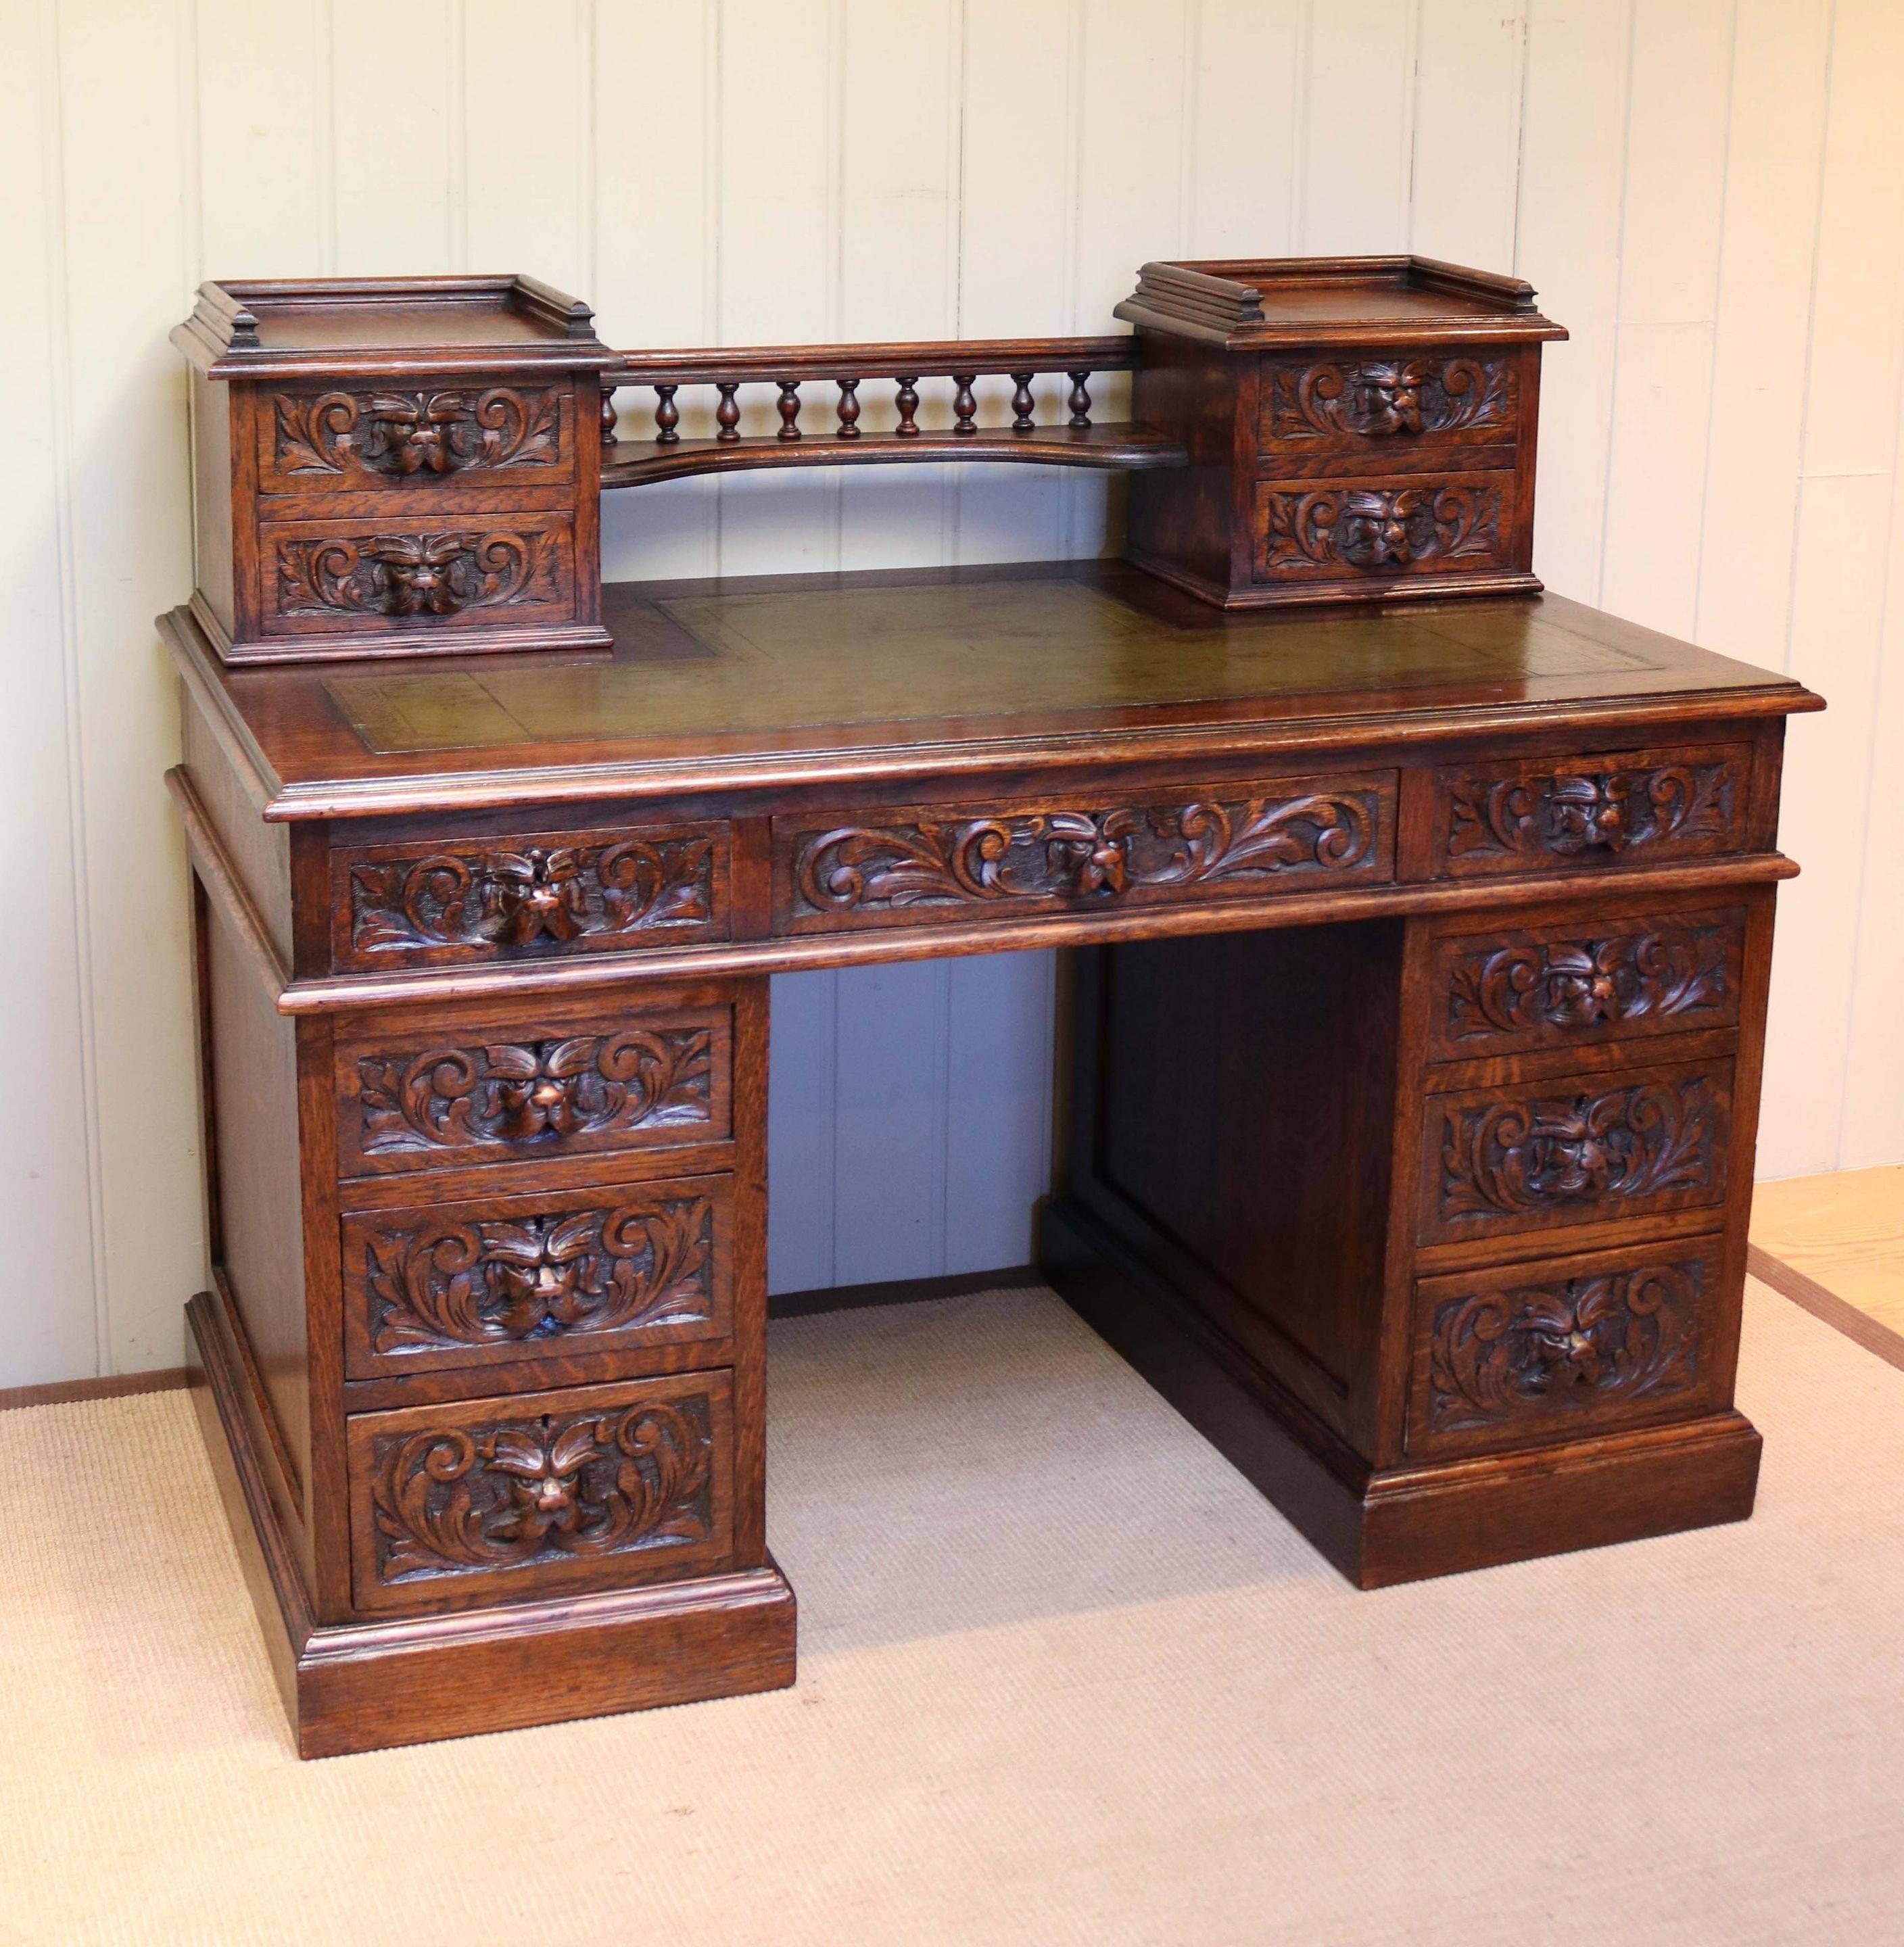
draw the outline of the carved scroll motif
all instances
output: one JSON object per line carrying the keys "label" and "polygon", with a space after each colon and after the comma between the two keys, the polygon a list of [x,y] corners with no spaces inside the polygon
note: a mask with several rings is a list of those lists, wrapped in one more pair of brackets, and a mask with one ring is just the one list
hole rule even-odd
{"label": "carved scroll motif", "polygon": [[372,1233],[367,1246],[372,1346],[380,1354],[574,1337],[708,1318],[711,1311],[712,1206],[705,1196],[667,1199],[547,1216],[449,1223]]}
{"label": "carved scroll motif", "polygon": [[709,1122],[711,1117],[711,1035],[705,1028],[636,1029],[531,1043],[432,1048],[415,1055],[365,1057],[358,1063],[363,1150],[367,1154],[543,1144],[657,1125]]}
{"label": "carved scroll motif", "polygon": [[1267,568],[1271,573],[1294,568],[1397,571],[1432,562],[1499,559],[1502,495],[1497,488],[1449,484],[1382,489],[1328,488],[1269,491]]}
{"label": "carved scroll motif", "polygon": [[872,911],[933,905],[1118,896],[1128,892],[1230,881],[1268,881],[1291,872],[1340,871],[1367,863],[1376,845],[1379,797],[1371,791],[1315,794],[1286,799],[1256,798],[1228,804],[1200,800],[1181,808],[1125,807],[1101,813],[1056,810],[1013,816],[837,828],[807,839],[797,855],[794,877],[802,899],[814,911]]}
{"label": "carved scroll motif", "polygon": [[441,853],[412,861],[353,866],[350,878],[353,949],[366,954],[440,946],[523,946],[705,924],[712,917],[713,847],[707,839],[648,840],[630,838],[604,843],[485,852],[470,857]]}
{"label": "carved scroll motif", "polygon": [[1294,442],[1342,435],[1372,438],[1508,426],[1509,400],[1507,364],[1501,359],[1458,358],[1330,361],[1301,368],[1276,369],[1270,431],[1279,440]]}
{"label": "carved scroll motif", "polygon": [[496,387],[424,392],[272,395],[274,462],[286,475],[368,473],[384,478],[559,465],[561,390]]}
{"label": "carved scroll motif", "polygon": [[709,1536],[711,1440],[704,1400],[636,1405],[615,1412],[416,1432],[379,1442],[372,1494],[378,1580],[393,1585],[447,1573],[518,1568],[546,1557],[589,1557],[703,1541]]}
{"label": "carved scroll motif", "polygon": [[1435,1433],[1472,1431],[1643,1400],[1686,1389],[1699,1376],[1697,1328],[1702,1268],[1697,1261],[1475,1294],[1447,1302],[1435,1311],[1430,1348],[1429,1422]]}
{"label": "carved scroll motif", "polygon": [[1465,1042],[1547,1029],[1584,1029],[1645,1018],[1690,1017],[1721,1008],[1734,989],[1736,933],[1726,923],[1692,925],[1668,922],[1650,929],[1576,941],[1512,943],[1472,953],[1455,963],[1447,997],[1449,1039]]}
{"label": "carved scroll motif", "polygon": [[562,537],[557,533],[469,531],[454,533],[356,535],[277,540],[278,612],[283,616],[364,612],[399,618],[454,614],[471,608],[533,606],[561,602]]}
{"label": "carved scroll motif", "polygon": [[1534,860],[1602,853],[1608,856],[1668,840],[1679,842],[1723,837],[1732,827],[1735,772],[1733,764],[1723,762],[1558,772],[1547,777],[1460,779],[1453,788],[1447,849],[1450,859],[1498,858]]}
{"label": "carved scroll motif", "polygon": [[1711,1187],[1725,1134],[1723,1104],[1707,1077],[1652,1082],[1560,1097],[1500,1100],[1481,1106],[1446,1107],[1439,1208],[1444,1220],[1520,1215]]}

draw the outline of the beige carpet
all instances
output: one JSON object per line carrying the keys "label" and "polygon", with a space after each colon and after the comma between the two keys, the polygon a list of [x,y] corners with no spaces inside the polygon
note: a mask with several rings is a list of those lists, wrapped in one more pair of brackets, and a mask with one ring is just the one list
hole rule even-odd
{"label": "beige carpet", "polygon": [[779,1695],[307,1765],[293,1760],[186,1401],[176,1393],[0,1415],[0,1940],[596,1945],[599,1943],[1880,1943],[1904,1934],[1904,1378],[1774,1293],[1751,1290],[1740,1399],[1768,1438],[1759,1515],[1750,1524],[1359,1596],[1054,1299],[1023,1292],[825,1316],[774,1328],[772,1534],[802,1599],[802,1681]]}

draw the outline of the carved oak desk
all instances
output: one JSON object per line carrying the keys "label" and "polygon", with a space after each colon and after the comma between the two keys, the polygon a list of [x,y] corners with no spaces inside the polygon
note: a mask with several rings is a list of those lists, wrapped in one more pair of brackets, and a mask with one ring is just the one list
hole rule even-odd
{"label": "carved oak desk", "polygon": [[[1122,562],[590,587],[567,646],[401,661],[287,660],[257,602],[219,637],[218,592],[163,621],[184,683],[184,763],[172,777],[194,862],[215,1287],[187,1308],[197,1399],[302,1752],[317,1755],[785,1685],[794,1678],[794,1595],[767,1550],[763,1453],[767,977],[782,970],[1062,944],[1072,955],[1063,1181],[1042,1217],[1041,1261],[1057,1289],[1360,1586],[1371,1586],[1747,1516],[1760,1441],[1732,1404],[1776,883],[1795,870],[1775,849],[1784,718],[1819,704],[1800,686],[1550,596],[1501,592],[1377,607],[1274,608]],[[260,587],[297,624],[324,590],[385,630],[481,609],[480,512],[401,520],[367,489],[326,513],[258,514],[280,572]],[[349,392],[241,426],[239,451],[376,475],[379,494],[593,429],[593,367],[546,413],[453,393],[387,395],[367,443]],[[1364,524],[1332,570],[1412,595],[1461,506],[1401,488],[1379,509],[1296,515],[1317,546]],[[1316,413],[1351,440],[1415,437],[1392,364],[1348,422]],[[559,534],[546,559],[574,572],[574,518],[519,485],[512,536]],[[1143,424],[1079,443],[1168,468],[1197,443]],[[1431,432],[1472,390],[1447,358],[1416,392]],[[1472,497],[1527,447],[1463,460]]]}

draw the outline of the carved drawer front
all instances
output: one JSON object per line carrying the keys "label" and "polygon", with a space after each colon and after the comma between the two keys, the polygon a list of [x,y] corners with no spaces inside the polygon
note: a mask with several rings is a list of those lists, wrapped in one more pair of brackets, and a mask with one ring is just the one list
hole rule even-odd
{"label": "carved drawer front", "polygon": [[1436,772],[1435,859],[1439,876],[1456,878],[1669,861],[1745,849],[1751,754],[1748,746],[1730,745],[1556,757],[1444,769]]}
{"label": "carved drawer front", "polygon": [[1712,1410],[1726,1404],[1730,1376],[1718,1369],[1717,1339],[1723,1306],[1722,1243],[1715,1237],[1424,1280],[1416,1286],[1416,1354],[1406,1441],[1411,1454],[1431,1455],[1566,1439]]}
{"label": "carved drawer front", "polygon": [[722,1340],[732,1335],[733,1285],[732,1179],[720,1175],[504,1196],[348,1215],[342,1221],[346,1376],[373,1379],[408,1372],[508,1365],[528,1359]]}
{"label": "carved drawer front", "polygon": [[1733,1063],[1720,1057],[1696,1063],[1574,1076],[1429,1096],[1424,1112],[1420,1239],[1424,1244],[1459,1241],[1720,1204],[1726,1193]]}
{"label": "carved drawer front", "polygon": [[731,1133],[732,1009],[723,1004],[689,1008],[599,1008],[502,1026],[449,1017],[435,1032],[398,1029],[343,1037],[337,1046],[339,1165],[343,1177],[726,1141]]}
{"label": "carved drawer front", "polygon": [[325,633],[432,635],[468,629],[565,623],[577,614],[574,517],[566,512],[444,509],[438,518],[412,513],[341,514],[328,519],[266,520],[259,528],[260,613],[265,635],[280,637]]}
{"label": "carved drawer front", "polygon": [[408,490],[441,497],[442,490],[458,484],[533,488],[566,485],[575,474],[574,381],[543,382],[447,377],[438,382],[397,385],[266,386],[255,395],[255,425],[259,491],[267,494]]}
{"label": "carved drawer front", "polygon": [[361,1610],[456,1607],[671,1578],[720,1566],[732,1553],[733,1441],[731,1374],[718,1371],[355,1416],[346,1422],[354,1601]]}
{"label": "carved drawer front", "polygon": [[1342,778],[1190,786],[1120,801],[1032,799],[983,806],[897,807],[865,814],[774,820],[776,924],[782,932],[822,932],[846,926],[925,924],[969,916],[1079,912],[1324,890],[1392,878],[1396,777],[1392,772]]}
{"label": "carved drawer front", "polygon": [[1261,366],[1259,443],[1265,463],[1302,456],[1366,453],[1372,457],[1412,450],[1512,445],[1520,426],[1518,354],[1502,348],[1489,348],[1472,352],[1395,350],[1265,358]]}
{"label": "carved drawer front", "polygon": [[1457,1060],[1580,1043],[1731,1026],[1738,1020],[1746,923],[1743,907],[1720,910],[1571,921],[1534,928],[1438,939],[1434,949],[1430,1054],[1433,1059]]}
{"label": "carved drawer front", "polygon": [[1260,481],[1255,490],[1253,572],[1258,583],[1296,584],[1445,577],[1516,571],[1519,549],[1517,480],[1512,471],[1470,470],[1444,474],[1370,475],[1338,480],[1273,479]]}
{"label": "carved drawer front", "polygon": [[666,946],[729,936],[729,839],[724,824],[531,832],[500,839],[396,843],[336,853],[331,865],[334,965],[358,970]]}

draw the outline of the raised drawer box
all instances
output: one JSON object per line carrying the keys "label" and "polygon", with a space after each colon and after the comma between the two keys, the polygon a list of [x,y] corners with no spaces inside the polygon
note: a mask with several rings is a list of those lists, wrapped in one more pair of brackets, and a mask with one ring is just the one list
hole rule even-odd
{"label": "raised drawer box", "polygon": [[1729,1057],[1661,1066],[1596,1072],[1432,1094],[1423,1106],[1419,1242],[1449,1243],[1721,1204],[1725,1193],[1730,1139],[1732,1063]]}
{"label": "raised drawer box", "polygon": [[589,308],[529,278],[459,277],[408,280],[275,280],[203,285],[193,316],[172,335],[191,364],[197,581],[193,611],[228,662],[608,645],[599,620],[600,377],[615,356],[595,338]]}
{"label": "raised drawer box", "polygon": [[1132,478],[1126,552],[1142,566],[1205,598],[1232,607],[1537,590],[1531,565],[1540,344],[1567,334],[1534,309],[1533,290],[1519,281],[1410,256],[1147,263],[1135,293],[1116,311],[1137,327],[1141,354],[1133,390],[1134,416],[1187,447],[1190,466]]}
{"label": "raised drawer box", "polygon": [[733,1553],[734,1435],[731,1373],[723,1370],[355,1416],[346,1421],[353,1601],[361,1611],[445,1608],[706,1573],[729,1562]]}
{"label": "raised drawer box", "polygon": [[1724,1312],[1723,1241],[1711,1237],[1424,1279],[1416,1286],[1416,1351],[1406,1441],[1411,1455],[1436,1456],[1580,1437],[1708,1410],[1725,1401],[1731,1375],[1719,1367],[1718,1323]]}
{"label": "raised drawer box", "polygon": [[733,1324],[732,1189],[725,1175],[534,1193],[359,1212],[341,1220],[346,1377],[383,1379],[404,1373],[497,1367],[556,1354],[627,1351],[729,1339]]}
{"label": "raised drawer box", "polygon": [[1745,850],[1751,753],[1745,744],[1559,756],[1443,769],[1436,772],[1434,853],[1438,875],[1454,878],[1673,861]]}
{"label": "raised drawer box", "polygon": [[774,819],[775,922],[782,933],[834,930],[842,922],[876,927],[944,922],[964,911],[992,917],[1248,897],[1385,882],[1394,877],[1395,772],[1337,778],[1190,786],[1122,803],[1034,798],[980,805],[902,806],[855,818],[810,816]]}
{"label": "raised drawer box", "polygon": [[1433,949],[1429,1051],[1432,1060],[1459,1060],[1607,1041],[1729,1027],[1738,1021],[1745,951],[1745,909],[1736,905],[1714,910],[1615,915],[1438,939]]}
{"label": "raised drawer box", "polygon": [[475,1010],[416,1023],[405,1016],[374,1017],[340,1032],[336,1048],[339,1172],[345,1178],[720,1143],[732,1135],[732,1005],[726,1001],[672,1000],[664,990],[636,1008],[602,1001],[559,1004],[534,1017],[514,1008]]}
{"label": "raised drawer box", "polygon": [[540,830],[493,839],[395,842],[338,852],[332,859],[332,964],[341,970],[485,961],[724,939],[729,936],[730,834],[725,823],[574,830]]}

